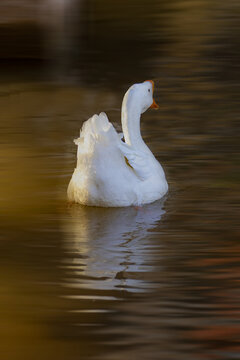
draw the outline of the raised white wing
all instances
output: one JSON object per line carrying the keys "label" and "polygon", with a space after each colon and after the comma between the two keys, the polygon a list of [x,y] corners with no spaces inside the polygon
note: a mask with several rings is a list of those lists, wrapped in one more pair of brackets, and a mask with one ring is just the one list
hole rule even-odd
{"label": "raised white wing", "polygon": [[[94,160],[95,165],[97,162],[106,163],[106,156],[111,155],[113,160],[113,152],[119,152],[119,156],[125,158],[126,164],[128,166],[132,169],[137,177],[142,181],[147,179],[151,176],[151,172],[149,171],[148,156],[142,152],[133,150],[132,148],[121,140],[123,136],[123,133],[118,134],[111,123],[109,121],[105,113],[101,113],[98,115],[94,115],[83,124],[80,134],[80,137],[74,140],[75,144],[78,145],[78,164],[83,159],[85,162],[88,158],[85,156],[95,153]],[[99,146],[96,152],[96,146]],[[91,156],[91,164],[93,158]]]}

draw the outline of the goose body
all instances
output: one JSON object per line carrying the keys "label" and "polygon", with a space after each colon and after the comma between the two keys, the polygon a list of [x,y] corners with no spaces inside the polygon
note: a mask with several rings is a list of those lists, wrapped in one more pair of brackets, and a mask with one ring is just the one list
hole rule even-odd
{"label": "goose body", "polygon": [[[118,134],[108,119],[105,113],[94,115],[84,123],[80,133],[80,137],[74,141],[78,147],[77,156],[77,164],[68,187],[68,199],[73,202],[79,203],[83,205],[109,207],[119,207],[135,205],[137,206],[149,203],[161,198],[166,194],[168,187],[162,167],[142,139],[140,131],[140,118],[142,113],[146,111],[149,107],[158,107],[153,98],[154,83],[150,80],[142,83],[131,86],[124,97],[122,107],[122,122],[123,134]],[[121,141],[124,135],[125,142]]]}

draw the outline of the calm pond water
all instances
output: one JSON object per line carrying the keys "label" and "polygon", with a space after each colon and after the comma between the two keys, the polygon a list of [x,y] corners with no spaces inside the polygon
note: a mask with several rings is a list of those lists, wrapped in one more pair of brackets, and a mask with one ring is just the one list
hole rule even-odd
{"label": "calm pond water", "polygon": [[[239,46],[239,1],[128,1],[92,0],[63,2],[45,1],[36,8],[27,1],[20,1],[18,5],[2,0],[0,22],[1,53],[0,58],[0,209],[1,231],[0,254],[0,345],[1,359],[116,360],[128,359],[157,360],[240,359],[239,290],[240,269],[238,168],[239,152],[238,126],[239,114]],[[76,147],[73,142],[83,122],[96,112],[105,111],[118,130],[120,130],[120,112],[122,97],[130,84],[153,78],[156,84],[156,99],[160,105],[159,111],[147,111],[142,118],[142,133],[145,140],[164,167],[169,184],[169,192],[164,200],[139,208],[106,209],[71,206],[66,202],[66,189],[76,162]]]}

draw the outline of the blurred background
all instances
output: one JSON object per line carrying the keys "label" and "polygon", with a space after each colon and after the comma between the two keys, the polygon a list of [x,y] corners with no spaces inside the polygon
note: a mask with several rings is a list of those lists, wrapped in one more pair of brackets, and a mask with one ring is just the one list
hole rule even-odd
{"label": "blurred background", "polygon": [[[239,0],[182,0],[0,0],[0,232],[0,353],[3,360],[78,359],[120,360],[124,359],[157,360],[240,359],[239,330],[239,182],[239,75],[240,53]],[[142,118],[142,136],[163,166],[169,183],[169,192],[165,200],[141,208],[111,209],[87,208],[69,205],[66,200],[66,189],[76,162],[76,149],[73,140],[79,133],[82,123],[95,113],[105,111],[116,128],[120,131],[121,101],[128,86],[148,79],[155,80],[155,97],[160,106],[159,112],[149,110]]]}

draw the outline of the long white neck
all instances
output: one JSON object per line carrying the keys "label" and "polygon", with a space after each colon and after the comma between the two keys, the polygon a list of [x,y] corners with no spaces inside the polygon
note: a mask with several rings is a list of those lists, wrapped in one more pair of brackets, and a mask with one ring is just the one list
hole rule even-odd
{"label": "long white neck", "polygon": [[132,94],[130,90],[125,94],[122,105],[122,112],[121,116],[122,128],[126,144],[137,150],[140,150],[146,152],[150,152],[150,150],[144,142],[141,135],[140,127],[141,109],[141,105],[136,97]]}

